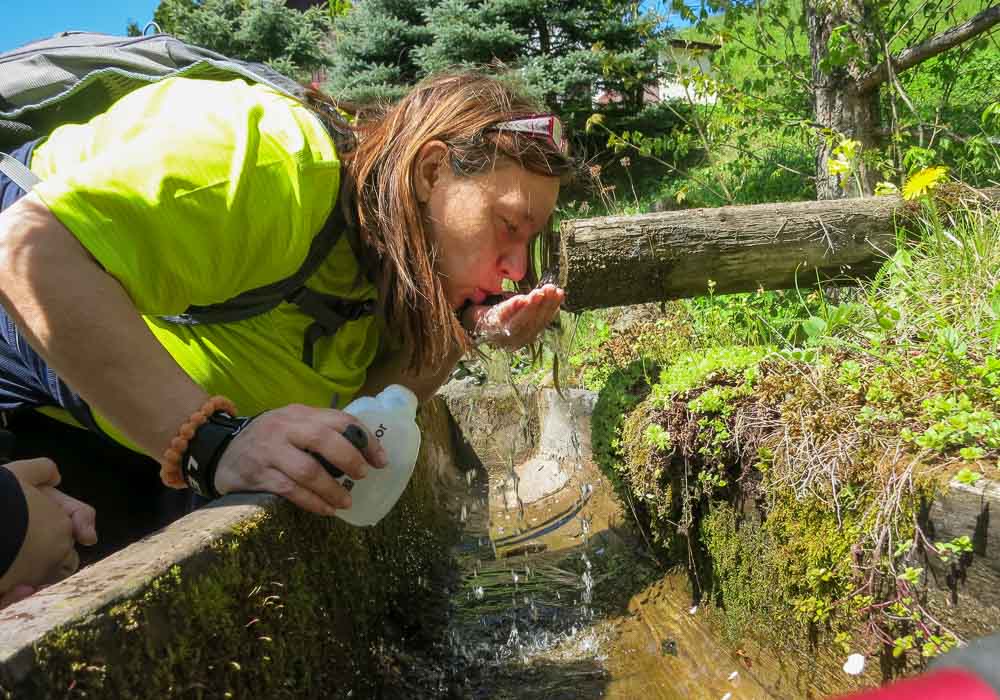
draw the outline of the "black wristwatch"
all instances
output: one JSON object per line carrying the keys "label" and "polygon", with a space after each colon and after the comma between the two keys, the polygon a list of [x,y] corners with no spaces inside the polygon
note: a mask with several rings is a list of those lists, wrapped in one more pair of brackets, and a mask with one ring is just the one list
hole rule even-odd
{"label": "black wristwatch", "polygon": [[209,417],[208,421],[199,427],[190,441],[181,461],[183,477],[192,490],[201,496],[212,499],[218,498],[222,495],[216,490],[214,482],[219,460],[231,441],[252,421],[254,417],[233,417],[222,411],[218,411]]}

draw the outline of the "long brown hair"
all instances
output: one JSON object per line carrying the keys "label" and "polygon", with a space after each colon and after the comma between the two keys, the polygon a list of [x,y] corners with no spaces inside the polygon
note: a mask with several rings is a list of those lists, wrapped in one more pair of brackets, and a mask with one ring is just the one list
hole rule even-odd
{"label": "long brown hair", "polygon": [[436,252],[412,181],[418,156],[423,145],[437,139],[449,147],[450,166],[457,175],[471,175],[487,171],[505,158],[536,174],[562,178],[574,171],[575,163],[545,140],[516,132],[490,130],[500,123],[544,110],[509,82],[480,72],[465,71],[436,75],[423,80],[396,104],[369,111],[360,111],[352,127],[357,146],[343,155],[349,192],[354,202],[360,241],[367,266],[378,289],[380,312],[388,328],[399,331],[411,370],[436,365],[455,348],[471,349],[470,340],[447,300],[442,280],[435,267]]}

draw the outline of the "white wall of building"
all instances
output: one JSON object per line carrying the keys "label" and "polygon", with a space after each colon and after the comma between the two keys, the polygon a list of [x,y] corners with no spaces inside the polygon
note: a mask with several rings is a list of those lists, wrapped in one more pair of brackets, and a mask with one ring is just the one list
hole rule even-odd
{"label": "white wall of building", "polygon": [[711,64],[711,51],[703,48],[687,48],[679,46],[670,46],[663,52],[662,59],[666,75],[660,82],[658,94],[661,100],[681,100],[698,104],[714,104],[717,99],[716,93],[706,92],[704,86],[699,86],[697,80],[690,80],[693,75],[703,75],[710,78],[714,76]]}

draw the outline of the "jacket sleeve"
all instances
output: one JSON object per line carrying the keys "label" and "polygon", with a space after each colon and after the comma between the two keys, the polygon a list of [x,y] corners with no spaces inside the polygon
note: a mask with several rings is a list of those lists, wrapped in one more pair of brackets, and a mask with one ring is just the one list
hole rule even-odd
{"label": "jacket sleeve", "polygon": [[319,158],[309,138],[306,108],[282,96],[239,81],[224,82],[174,79],[132,92],[90,123],[57,129],[36,155],[52,171],[35,190],[49,209],[67,227],[107,272],[121,283],[141,313],[152,315],[180,314],[190,305],[210,305],[293,274],[303,262],[313,237],[332,207],[339,175],[335,157]]}

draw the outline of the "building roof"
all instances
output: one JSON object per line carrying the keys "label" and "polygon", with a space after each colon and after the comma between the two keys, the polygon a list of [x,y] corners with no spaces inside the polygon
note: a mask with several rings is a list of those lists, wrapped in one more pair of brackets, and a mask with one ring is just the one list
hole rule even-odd
{"label": "building roof", "polygon": [[713,51],[720,49],[721,45],[702,41],[679,39],[670,39],[668,42],[670,46],[674,48]]}

